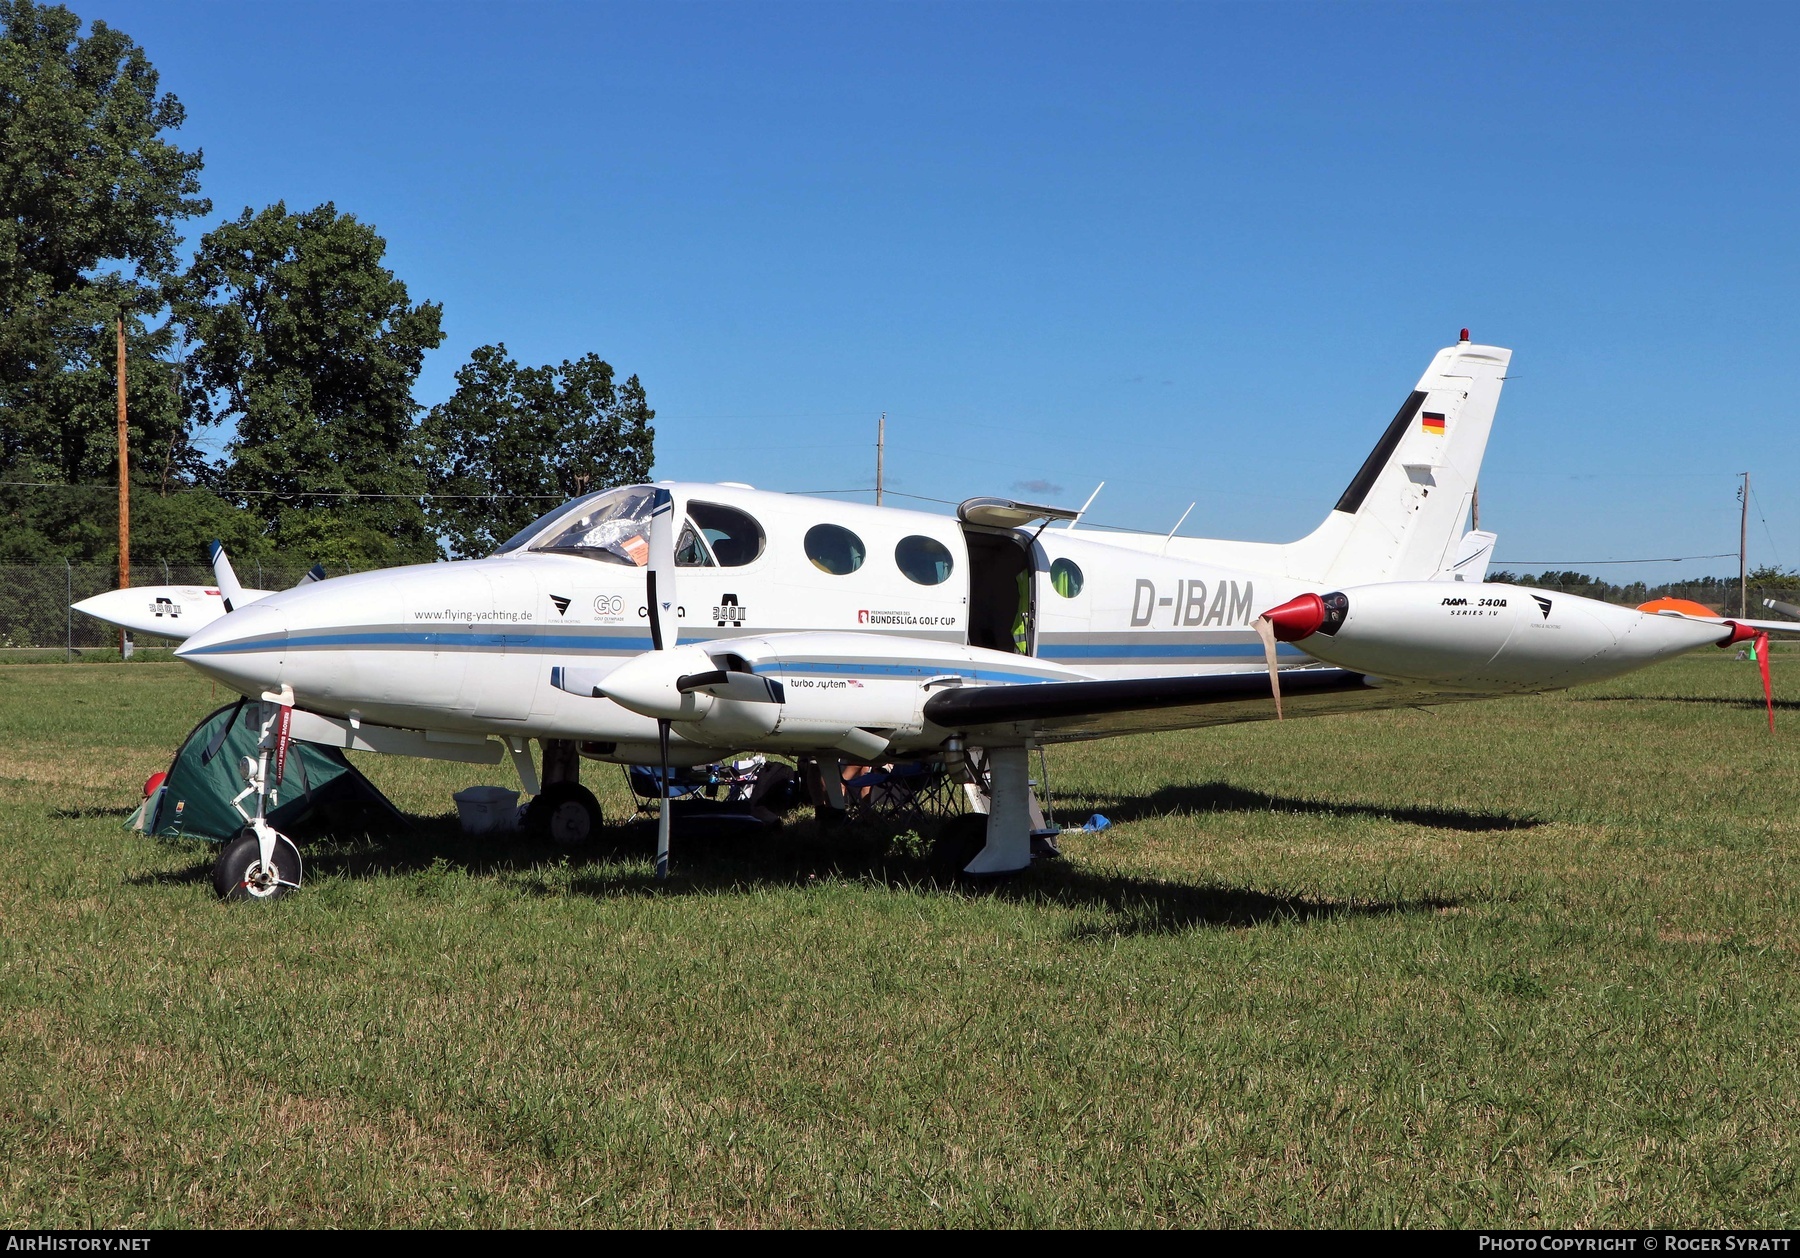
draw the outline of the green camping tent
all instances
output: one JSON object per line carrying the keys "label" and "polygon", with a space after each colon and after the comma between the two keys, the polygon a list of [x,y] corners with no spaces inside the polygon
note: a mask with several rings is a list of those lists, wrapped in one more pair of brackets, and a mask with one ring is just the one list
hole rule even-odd
{"label": "green camping tent", "polygon": [[[237,767],[243,756],[256,757],[263,705],[242,700],[212,712],[193,729],[178,751],[158,793],[144,811],[150,820],[143,828],[154,836],[187,836],[222,842],[236,836],[246,823],[230,802],[244,786]],[[327,833],[342,828],[385,827],[404,820],[380,791],[349,762],[340,749],[293,740],[289,745],[283,781],[272,794],[267,819],[275,829],[294,838],[297,832]],[[253,797],[243,802],[253,807]]]}

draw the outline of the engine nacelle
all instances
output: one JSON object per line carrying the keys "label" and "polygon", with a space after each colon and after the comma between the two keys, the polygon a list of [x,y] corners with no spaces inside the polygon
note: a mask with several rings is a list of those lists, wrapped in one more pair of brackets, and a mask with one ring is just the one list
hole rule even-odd
{"label": "engine nacelle", "polygon": [[1556,689],[1611,677],[1706,645],[1724,645],[1738,639],[1738,626],[1642,612],[1589,599],[1505,584],[1395,581],[1321,595],[1304,595],[1266,613],[1278,636],[1326,663],[1391,679],[1432,683],[1451,689],[1526,691]]}

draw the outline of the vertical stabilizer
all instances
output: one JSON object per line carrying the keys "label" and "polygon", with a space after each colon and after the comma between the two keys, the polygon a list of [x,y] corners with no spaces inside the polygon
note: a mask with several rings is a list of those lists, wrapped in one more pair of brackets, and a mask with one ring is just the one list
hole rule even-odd
{"label": "vertical stabilizer", "polygon": [[209,556],[223,601],[224,610],[228,614],[248,601],[221,542],[214,540],[209,547]]}
{"label": "vertical stabilizer", "polygon": [[1289,573],[1341,585],[1432,579],[1463,557],[1458,552],[1511,350],[1463,342],[1440,351],[1404,402],[1324,523],[1314,533],[1290,547]]}

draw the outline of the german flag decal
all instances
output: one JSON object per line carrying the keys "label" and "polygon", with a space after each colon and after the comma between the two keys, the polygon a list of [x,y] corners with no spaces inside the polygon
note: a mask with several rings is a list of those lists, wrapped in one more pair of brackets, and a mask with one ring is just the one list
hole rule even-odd
{"label": "german flag decal", "polygon": [[1423,430],[1431,434],[1441,436],[1445,434],[1445,416],[1441,413],[1424,412],[1421,417]]}

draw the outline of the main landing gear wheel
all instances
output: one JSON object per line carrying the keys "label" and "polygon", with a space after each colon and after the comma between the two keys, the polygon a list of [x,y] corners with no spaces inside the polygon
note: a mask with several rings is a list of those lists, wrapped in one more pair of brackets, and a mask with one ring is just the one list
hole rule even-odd
{"label": "main landing gear wheel", "polygon": [[527,832],[565,847],[579,847],[589,842],[602,825],[602,815],[599,803],[592,793],[577,783],[561,782],[548,785],[528,806],[525,818]]}
{"label": "main landing gear wheel", "polygon": [[297,890],[302,878],[302,862],[297,847],[286,836],[277,835],[270,869],[262,864],[259,841],[254,830],[246,828],[224,846],[212,870],[213,887],[220,898],[227,901],[275,899]]}
{"label": "main landing gear wheel", "polygon": [[941,877],[953,879],[963,875],[964,869],[982,850],[986,841],[987,815],[970,812],[946,819],[940,823],[930,850],[930,863],[934,874]]}

